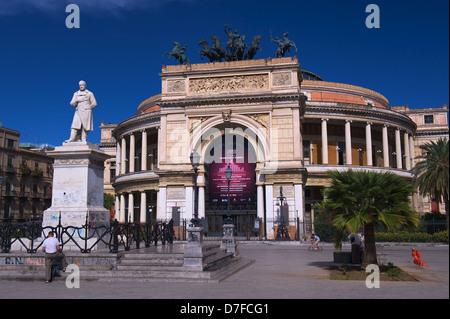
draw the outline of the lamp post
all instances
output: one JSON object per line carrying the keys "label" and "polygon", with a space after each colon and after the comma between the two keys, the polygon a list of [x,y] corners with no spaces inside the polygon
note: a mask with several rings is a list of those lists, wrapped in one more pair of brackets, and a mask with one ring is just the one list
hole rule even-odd
{"label": "lamp post", "polygon": [[276,239],[279,240],[289,240],[290,238],[288,230],[285,224],[284,214],[288,214],[288,208],[289,210],[287,203],[285,203],[286,199],[287,198],[283,196],[283,188],[284,187],[280,186],[280,195],[278,198],[279,202],[277,204],[280,208],[280,222],[277,230]]}
{"label": "lamp post", "polygon": [[194,149],[193,151],[190,155],[190,161],[194,171],[194,216],[192,220],[191,218],[191,225],[194,227],[200,227],[200,220],[198,217],[198,200],[197,189],[197,185],[198,167],[200,163],[200,156]]}
{"label": "lamp post", "polygon": [[230,185],[232,174],[233,173],[231,168],[229,164],[226,170],[225,169],[225,174],[228,184],[227,203],[227,216],[225,220],[225,224],[232,224],[231,214],[230,209]]}
{"label": "lamp post", "polygon": [[227,250],[227,252],[232,253],[236,257],[238,253],[236,241],[234,235],[234,230],[235,226],[231,218],[230,205],[230,185],[232,174],[233,173],[229,164],[225,171],[225,175],[227,179],[228,184],[227,205],[227,216],[225,219],[223,226],[223,236],[221,244],[221,248]]}

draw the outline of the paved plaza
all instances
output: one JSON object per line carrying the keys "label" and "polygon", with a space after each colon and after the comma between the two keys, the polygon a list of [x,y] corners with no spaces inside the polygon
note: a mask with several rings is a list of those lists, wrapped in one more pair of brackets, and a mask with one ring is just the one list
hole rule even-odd
{"label": "paved plaza", "polygon": [[[239,245],[240,253],[248,258],[254,259],[255,263],[237,273],[220,283],[166,283],[121,281],[111,282],[80,281],[80,288],[67,289],[64,281],[58,281],[48,284],[41,282],[0,281],[0,299],[34,298],[45,299],[51,298],[74,299],[112,299],[117,298],[146,299],[251,299],[256,301],[260,299],[349,299],[353,298],[364,299],[388,299],[392,298],[409,299],[449,299],[449,250],[448,245],[429,246],[425,245],[393,245],[385,246],[379,250],[388,255],[387,259],[417,278],[419,282],[380,282],[380,288],[367,289],[364,281],[334,281],[329,279],[328,266],[332,263],[334,249],[331,244],[324,244],[324,252],[308,252],[306,244],[290,243],[286,244],[246,243]],[[429,267],[419,267],[412,263],[411,248],[417,248]],[[350,250],[347,245],[343,250]]]}

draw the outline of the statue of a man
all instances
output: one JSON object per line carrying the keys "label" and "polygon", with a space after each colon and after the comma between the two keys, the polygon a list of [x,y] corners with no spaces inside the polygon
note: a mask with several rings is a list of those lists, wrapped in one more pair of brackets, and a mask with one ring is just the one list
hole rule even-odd
{"label": "statue of a man", "polygon": [[70,139],[66,142],[80,141],[86,141],[87,135],[88,132],[93,130],[93,121],[92,110],[98,105],[92,92],[88,91],[86,88],[86,82],[80,80],[79,84],[80,90],[74,93],[73,97],[69,105],[76,107],[76,109],[71,126],[71,130]]}

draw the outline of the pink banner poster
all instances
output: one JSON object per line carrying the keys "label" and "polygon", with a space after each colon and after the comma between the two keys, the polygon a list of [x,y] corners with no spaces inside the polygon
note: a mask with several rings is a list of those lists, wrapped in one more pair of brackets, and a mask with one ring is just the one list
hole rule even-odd
{"label": "pink banner poster", "polygon": [[225,172],[229,164],[233,172],[230,184],[230,200],[232,204],[236,203],[254,202],[256,197],[255,190],[255,163],[216,163],[214,162],[209,165],[209,198],[212,203],[227,203],[228,185]]}

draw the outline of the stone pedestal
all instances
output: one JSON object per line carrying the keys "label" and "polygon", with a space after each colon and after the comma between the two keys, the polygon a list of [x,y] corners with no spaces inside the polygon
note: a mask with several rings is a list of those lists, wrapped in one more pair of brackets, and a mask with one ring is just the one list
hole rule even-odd
{"label": "stone pedestal", "polygon": [[62,146],[54,148],[56,150],[46,153],[54,158],[54,168],[52,198],[52,206],[44,212],[43,219],[43,227],[49,226],[56,227],[59,222],[59,217],[61,214],[61,225],[79,227],[85,225],[87,220],[90,227],[109,225],[110,219],[108,210],[103,207],[103,199],[104,161],[110,156],[99,150],[97,146],[88,142],[65,142]]}
{"label": "stone pedestal", "polygon": [[204,258],[205,248],[203,244],[203,228],[199,227],[193,227],[188,229],[188,242],[185,248],[184,259],[184,266],[186,270],[193,271],[203,271],[204,267]]}
{"label": "stone pedestal", "polygon": [[234,235],[235,224],[224,224],[223,227],[223,237],[221,241],[221,247],[222,249],[226,249],[228,253],[233,253],[234,257],[238,255],[238,251],[236,241]]}

